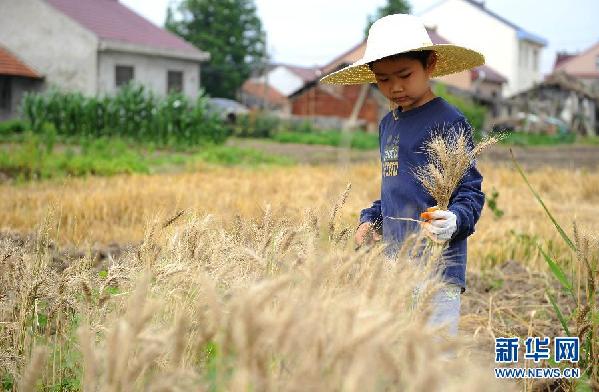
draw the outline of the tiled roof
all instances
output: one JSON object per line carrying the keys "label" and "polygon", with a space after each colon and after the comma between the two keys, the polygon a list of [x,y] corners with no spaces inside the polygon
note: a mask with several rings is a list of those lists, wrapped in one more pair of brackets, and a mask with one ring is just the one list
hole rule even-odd
{"label": "tiled roof", "polygon": [[20,60],[14,55],[6,49],[0,46],[0,75],[18,76],[39,79],[43,77],[35,71]]}
{"label": "tiled roof", "polygon": [[166,30],[155,25],[116,0],[45,0],[52,6],[84,27],[92,32],[101,39],[118,41],[150,47],[200,54],[202,52],[178,36]]}
{"label": "tiled roof", "polygon": [[507,79],[502,75],[496,71],[492,68],[486,65],[481,66],[477,67],[472,70],[473,76],[479,77],[482,72],[484,80],[497,83],[507,83]]}
{"label": "tiled roof", "polygon": [[259,82],[251,79],[247,79],[242,86],[242,91],[248,94],[258,98],[263,98],[265,94],[265,86],[266,88],[266,101],[275,104],[280,104],[286,102],[286,97],[273,87],[268,85],[266,87],[263,82]]}
{"label": "tiled roof", "polygon": [[[562,53],[557,53],[556,61],[554,65],[553,72],[561,70],[566,70],[568,65],[571,61],[575,61],[578,57],[587,55],[589,53],[599,49],[599,41],[593,45],[582,52],[574,54]],[[568,73],[577,76],[584,78],[599,78],[599,71],[595,69],[580,72],[569,70]]]}
{"label": "tiled roof", "polygon": [[284,67],[288,69],[301,78],[305,82],[311,81],[316,77],[320,76],[321,72],[321,67],[310,67],[300,66],[282,63],[273,63],[268,66],[269,71],[271,71],[277,67]]}

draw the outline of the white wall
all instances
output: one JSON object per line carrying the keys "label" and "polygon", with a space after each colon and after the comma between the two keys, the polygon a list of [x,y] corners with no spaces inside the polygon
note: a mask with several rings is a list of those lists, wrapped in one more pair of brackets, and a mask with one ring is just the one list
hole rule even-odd
{"label": "white wall", "polygon": [[[519,57],[518,55],[517,73],[517,86],[519,90],[523,90],[533,86],[534,82],[539,82],[542,78],[540,72],[540,60],[542,47],[540,45],[524,40],[520,40],[518,45]],[[535,50],[537,54],[535,57]]]}
{"label": "white wall", "polygon": [[116,92],[117,88],[115,82],[115,69],[116,65],[134,66],[134,80],[144,85],[159,95],[166,95],[167,91],[167,74],[168,70],[183,72],[183,93],[191,99],[195,99],[198,95],[200,66],[198,62],[165,58],[141,54],[114,52],[112,51],[98,52],[98,94],[106,93],[111,94]]}
{"label": "white wall", "polygon": [[[268,85],[274,88],[284,95],[288,96],[299,89],[304,85],[304,81],[297,75],[284,66],[277,66],[268,73]],[[260,82],[264,82],[264,75],[256,79]]]}
{"label": "white wall", "polygon": [[0,43],[45,77],[46,87],[54,85],[62,89],[81,92],[89,95],[96,94],[96,57],[98,41],[94,34],[88,31],[41,0],[0,0]]}
{"label": "white wall", "polygon": [[508,82],[503,90],[505,96],[511,95],[527,87],[531,79],[540,78],[540,74],[537,70],[536,75],[528,74],[521,76],[519,72],[519,41],[517,37],[516,30],[474,6],[462,0],[447,0],[420,15],[427,26],[436,27],[439,34],[452,43],[465,46],[483,53],[487,64],[507,78]]}

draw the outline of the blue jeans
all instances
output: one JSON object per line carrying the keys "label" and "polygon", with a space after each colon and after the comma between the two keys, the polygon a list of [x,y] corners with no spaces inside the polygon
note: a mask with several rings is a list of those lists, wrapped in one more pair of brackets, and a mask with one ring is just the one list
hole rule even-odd
{"label": "blue jeans", "polygon": [[[427,321],[427,326],[432,327],[446,326],[448,335],[457,337],[460,314],[461,298],[460,300],[461,290],[461,286],[454,284],[446,284],[436,291],[431,297],[431,313]],[[418,285],[414,288],[412,295],[412,310],[416,309],[420,301],[421,291],[425,288],[426,282]]]}

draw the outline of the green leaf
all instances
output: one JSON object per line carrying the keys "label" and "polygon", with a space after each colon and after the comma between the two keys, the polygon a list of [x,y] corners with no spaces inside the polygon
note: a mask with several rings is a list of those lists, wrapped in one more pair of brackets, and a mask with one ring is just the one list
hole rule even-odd
{"label": "green leaf", "polygon": [[546,293],[552,306],[553,307],[560,322],[567,336],[571,336],[570,332],[567,325],[566,321],[561,311],[558,306],[554,297],[550,294],[548,290],[546,290]]}
{"label": "green leaf", "polygon": [[514,156],[512,149],[510,147],[510,152],[512,160],[516,168],[533,194],[537,200],[541,205],[557,229],[561,236],[569,247],[576,253],[577,250],[574,244],[562,228],[558,223],[550,212],[537,192],[533,188],[527,178],[520,166],[517,162]]}
{"label": "green leaf", "polygon": [[565,274],[561,268],[547,253],[543,251],[542,247],[539,244],[538,248],[541,253],[548,264],[555,277],[557,278],[564,288],[566,288],[570,294],[574,297],[574,293],[572,285]]}
{"label": "green leaf", "polygon": [[581,377],[576,382],[575,387],[575,391],[578,392],[592,392],[592,390],[589,384],[589,376],[581,372]]}

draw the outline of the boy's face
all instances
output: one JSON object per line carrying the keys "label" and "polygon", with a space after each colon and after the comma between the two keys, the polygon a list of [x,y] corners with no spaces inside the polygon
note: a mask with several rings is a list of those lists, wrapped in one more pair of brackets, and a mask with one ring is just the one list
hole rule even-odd
{"label": "boy's face", "polygon": [[401,107],[403,112],[419,106],[427,101],[433,93],[430,90],[429,82],[430,76],[434,69],[436,62],[436,56],[430,55],[426,69],[419,60],[407,58],[391,59],[385,59],[379,60],[372,64],[372,70],[375,75],[378,87],[383,94],[397,105]]}

